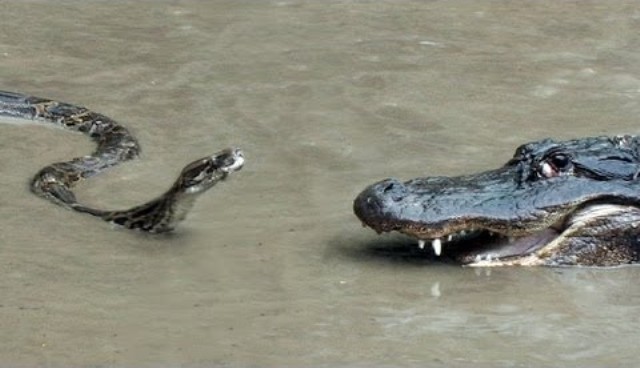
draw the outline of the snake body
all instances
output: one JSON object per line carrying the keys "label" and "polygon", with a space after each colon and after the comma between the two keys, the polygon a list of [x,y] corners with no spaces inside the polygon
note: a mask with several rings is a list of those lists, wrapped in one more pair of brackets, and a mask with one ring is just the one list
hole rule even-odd
{"label": "snake body", "polygon": [[43,168],[34,176],[30,187],[34,193],[64,207],[99,217],[106,221],[127,228],[156,233],[172,231],[177,223],[183,220],[193,204],[196,197],[227,177],[229,173],[239,170],[243,166],[244,158],[242,151],[237,148],[228,148],[212,155],[194,161],[188,164],[168,191],[155,199],[127,210],[115,211],[102,210],[88,207],[78,203],[72,189],[81,180],[95,175],[117,164],[136,158],[140,152],[140,146],[136,138],[124,127],[112,119],[83,107],[57,101],[10,92],[0,91],[0,116],[31,120],[53,124],[59,127],[87,134],[97,145],[96,150],[90,155],[74,158],[70,161],[54,163]]}

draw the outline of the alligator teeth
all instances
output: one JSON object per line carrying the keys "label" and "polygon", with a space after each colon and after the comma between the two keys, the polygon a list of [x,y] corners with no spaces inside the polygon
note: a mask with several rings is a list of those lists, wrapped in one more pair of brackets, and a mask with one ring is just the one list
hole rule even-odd
{"label": "alligator teeth", "polygon": [[[441,256],[442,248],[442,242],[440,238],[436,238],[431,241],[431,244],[435,254],[439,256],[440,254]],[[419,238],[418,245],[420,249],[424,249],[426,245],[426,240],[420,239]]]}
{"label": "alligator teeth", "polygon": [[441,255],[442,245],[440,238],[437,238],[432,241],[432,245],[434,252],[437,256],[439,256]]}
{"label": "alligator teeth", "polygon": [[447,241],[451,241],[453,239],[453,235],[451,234],[449,234],[447,238]]}

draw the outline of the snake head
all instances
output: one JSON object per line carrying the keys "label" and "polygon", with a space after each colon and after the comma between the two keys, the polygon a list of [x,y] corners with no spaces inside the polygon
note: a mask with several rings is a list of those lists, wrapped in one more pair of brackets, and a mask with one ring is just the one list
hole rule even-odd
{"label": "snake head", "polygon": [[180,192],[187,194],[198,194],[210,188],[219,181],[225,179],[229,173],[240,170],[244,163],[244,156],[242,151],[237,148],[229,148],[208,156],[194,161],[188,164],[182,171],[174,187]]}

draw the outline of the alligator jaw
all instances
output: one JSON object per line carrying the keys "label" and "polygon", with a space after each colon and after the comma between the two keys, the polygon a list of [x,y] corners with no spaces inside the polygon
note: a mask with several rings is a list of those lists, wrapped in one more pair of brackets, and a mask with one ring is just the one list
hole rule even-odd
{"label": "alligator jaw", "polygon": [[[474,177],[452,178],[438,177],[415,180],[403,183],[393,179],[383,180],[365,189],[354,201],[354,211],[364,225],[373,229],[379,233],[397,231],[417,239],[420,249],[430,245],[436,256],[444,255],[462,264],[488,263],[495,264],[499,261],[514,259],[538,250],[558,236],[566,217],[574,208],[564,208],[553,212],[543,211],[519,212],[502,210],[501,206],[493,205],[496,195],[505,199],[501,202],[512,206],[515,186],[512,174],[507,170],[499,170],[484,176],[501,178],[497,192],[480,191],[483,186],[475,187],[469,179]],[[474,194],[470,199],[469,191]]]}
{"label": "alligator jaw", "polygon": [[551,244],[563,233],[553,228],[548,228],[528,235],[510,236],[495,233],[489,230],[476,229],[447,235],[440,238],[430,239],[424,239],[408,234],[418,240],[418,245],[422,250],[426,244],[431,244],[435,256],[445,256],[467,266],[494,266],[517,265],[541,265],[546,262],[535,254]]}
{"label": "alligator jaw", "polygon": [[435,255],[452,259],[463,265],[473,267],[521,266],[555,266],[578,265],[607,267],[636,262],[639,258],[637,240],[640,227],[640,208],[633,205],[625,205],[586,203],[547,227],[527,232],[520,230],[515,233],[499,233],[493,229],[471,228],[448,233],[441,228],[433,229],[426,227],[412,226],[391,228],[389,225],[380,227],[380,223],[371,223],[363,222],[363,226],[369,226],[378,232],[398,231],[416,239],[421,250],[430,244]]}
{"label": "alligator jaw", "polygon": [[[419,182],[411,181],[403,183],[396,180],[384,180],[365,189],[354,201],[354,211],[363,224],[379,233],[396,231],[411,236],[423,247],[430,245],[436,255],[440,254],[464,265],[479,266],[537,265],[554,266],[580,265],[585,266],[612,266],[638,262],[640,258],[640,202],[637,198],[640,188],[625,181],[590,181],[584,178],[563,177],[524,187],[515,187],[508,196],[504,195],[506,185],[496,194],[474,188],[455,186],[458,181],[469,183],[468,179],[431,179]],[[472,196],[467,194],[474,189]]]}
{"label": "alligator jaw", "polygon": [[521,231],[511,234],[498,232],[494,229],[488,228],[470,228],[448,232],[452,228],[442,229],[432,229],[425,227],[414,226],[400,227],[393,229],[389,227],[379,227],[380,224],[363,222],[363,226],[370,226],[379,233],[395,230],[417,239],[419,249],[431,248],[435,256],[444,256],[464,265],[473,266],[533,265],[541,265],[546,262],[535,254],[548,246],[563,235],[563,224],[568,221],[563,218],[548,227],[525,233]]}

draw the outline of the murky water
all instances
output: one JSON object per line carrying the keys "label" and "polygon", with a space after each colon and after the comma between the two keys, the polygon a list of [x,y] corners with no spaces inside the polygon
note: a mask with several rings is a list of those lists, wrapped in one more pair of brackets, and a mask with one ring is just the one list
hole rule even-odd
{"label": "murky water", "polygon": [[433,1],[186,1],[124,2],[2,0],[0,16],[0,87],[84,105],[115,118],[136,133],[145,149],[142,159],[117,168],[81,186],[77,192],[84,202],[107,208],[123,208],[163,192],[186,162],[235,143],[246,150],[247,167],[200,200],[190,218],[174,236],[156,237],[116,230],[101,222],[54,206],[28,193],[27,181],[43,165],[89,152],[93,147],[85,137],[43,127],[1,125],[0,251],[0,364],[25,366],[116,365],[363,366],[532,366],[636,365],[640,309],[640,269],[512,269],[476,270],[430,262],[402,238],[378,235],[362,227],[351,212],[351,201],[364,186],[385,177],[409,178],[437,174],[451,175],[491,168],[507,160],[517,144],[549,136],[560,138],[637,132],[640,113],[640,13],[635,2],[567,2]]}

